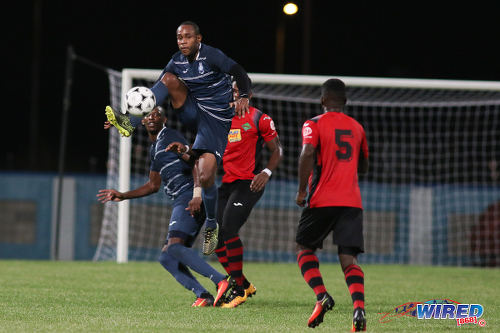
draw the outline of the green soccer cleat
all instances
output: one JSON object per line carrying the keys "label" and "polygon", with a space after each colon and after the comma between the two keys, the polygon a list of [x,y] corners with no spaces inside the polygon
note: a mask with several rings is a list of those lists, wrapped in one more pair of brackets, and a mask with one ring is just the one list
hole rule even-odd
{"label": "green soccer cleat", "polygon": [[317,301],[313,310],[313,312],[310,317],[308,321],[308,326],[312,328],[314,328],[323,322],[323,318],[326,312],[330,310],[334,307],[335,303],[332,297],[327,293],[326,293],[321,300]]}
{"label": "green soccer cleat", "polygon": [[109,122],[118,130],[121,135],[127,137],[131,136],[134,130],[134,128],[131,123],[129,118],[127,116],[114,111],[110,106],[106,106],[105,113]]}
{"label": "green soccer cleat", "polygon": [[204,232],[203,253],[204,255],[208,255],[213,254],[215,250],[218,242],[218,237],[219,225],[217,224],[216,228],[205,228]]}

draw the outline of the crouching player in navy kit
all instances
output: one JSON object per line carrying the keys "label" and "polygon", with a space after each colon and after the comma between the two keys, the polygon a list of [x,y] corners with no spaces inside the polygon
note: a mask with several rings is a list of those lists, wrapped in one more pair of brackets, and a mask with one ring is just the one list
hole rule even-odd
{"label": "crouching player in navy kit", "polygon": [[362,226],[363,214],[360,190],[358,183],[358,173],[366,173],[368,169],[368,147],[363,127],[355,120],[343,113],[346,102],[345,84],[339,79],[329,79],[322,85],[321,103],[324,113],[305,122],[302,128],[303,147],[299,160],[299,183],[296,202],[300,207],[307,206],[302,212],[296,235],[298,253],[297,260],[304,279],[316,295],[317,301],[308,322],[309,327],[317,327],[323,320],[324,314],[334,307],[334,301],[325,288],[319,268],[319,262],[315,253],[316,249],[321,248],[326,237],[333,230],[333,243],[338,245],[338,256],[353,303],[353,331],[366,331],[366,323],[364,305],[364,274],[357,262],[357,254],[364,252],[363,230]]}
{"label": "crouching player in navy kit", "polygon": [[[159,260],[165,269],[185,288],[194,292],[196,299],[192,306],[216,306],[224,300],[223,296],[231,287],[234,281],[218,272],[198,255],[191,247],[200,230],[203,220],[198,222],[195,216],[199,217],[202,202],[196,165],[192,169],[182,156],[164,150],[172,141],[186,143],[184,137],[178,132],[165,126],[167,120],[164,109],[157,107],[141,120],[145,127],[152,142],[150,150],[151,165],[148,182],[137,188],[124,193],[111,189],[100,189],[97,196],[102,203],[113,201],[117,202],[128,199],[143,197],[158,192],[163,181],[166,195],[173,199],[173,206],[166,243],[163,247]],[[191,273],[188,268],[208,278],[215,284],[217,292],[215,299],[196,279]],[[105,128],[109,128],[110,124],[106,121]]]}
{"label": "crouching player in navy kit", "polygon": [[[202,37],[198,25],[190,20],[180,24],[176,33],[179,51],[174,54],[162,72],[158,80],[151,89],[156,97],[157,105],[162,105],[163,101],[169,96],[171,105],[179,113],[180,121],[197,133],[195,141],[191,149],[196,153],[194,158],[199,159],[199,168],[203,202],[206,210],[206,216],[204,235],[203,253],[207,255],[213,253],[217,244],[218,226],[216,218],[217,194],[217,188],[215,184],[215,178],[218,166],[221,161],[227,142],[227,135],[231,125],[232,118],[235,112],[241,117],[248,112],[248,105],[249,79],[247,73],[241,66],[218,49],[205,44],[201,43]],[[107,112],[108,119],[122,134],[129,133],[130,120],[113,112]],[[233,102],[231,76],[235,78],[240,89],[240,98]],[[185,151],[190,147],[183,147],[181,153]]]}

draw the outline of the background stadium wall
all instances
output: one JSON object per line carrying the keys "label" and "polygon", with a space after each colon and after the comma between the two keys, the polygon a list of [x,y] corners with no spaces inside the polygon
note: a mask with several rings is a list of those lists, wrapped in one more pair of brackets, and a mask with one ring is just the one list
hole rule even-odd
{"label": "background stadium wall", "polygon": [[[456,265],[499,265],[496,261],[500,254],[500,208],[495,208],[500,199],[500,178],[497,164],[500,159],[500,82],[340,77],[349,86],[347,112],[358,120],[366,130],[370,151],[370,172],[360,180],[365,212],[365,234],[366,253],[359,258],[363,262]],[[268,185],[264,195],[243,227],[241,236],[246,248],[245,259],[260,261],[293,261],[295,228],[301,211],[294,203],[297,178],[297,158],[300,152],[302,122],[322,112],[319,106],[320,86],[329,76],[276,75],[252,73],[251,77],[253,84],[253,104],[274,119],[284,150],[284,159]],[[167,230],[170,206],[163,193],[149,197],[105,206],[100,240],[94,260],[156,260]],[[147,180],[149,143],[143,129],[139,128],[132,138],[120,138],[116,131],[110,131],[107,185],[125,190],[141,185]],[[112,106],[121,107],[121,97],[131,86],[151,86],[161,72],[156,70],[126,69],[121,72],[109,71]],[[319,254],[322,260],[336,261],[336,249],[328,238]],[[183,128],[172,109],[168,108],[169,126],[182,130],[191,143],[194,136]]]}

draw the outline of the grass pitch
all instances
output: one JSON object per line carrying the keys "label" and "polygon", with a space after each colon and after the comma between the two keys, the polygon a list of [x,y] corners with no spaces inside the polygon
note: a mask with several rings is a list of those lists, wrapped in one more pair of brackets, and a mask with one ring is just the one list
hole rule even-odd
{"label": "grass pitch", "polygon": [[[190,308],[195,296],[179,285],[157,262],[132,262],[128,264],[81,262],[21,261],[0,260],[0,332],[221,332],[308,332],[307,321],[315,302],[314,294],[304,281],[295,263],[244,263],[245,275],[257,286],[257,294],[239,307],[232,309],[210,308]],[[500,331],[500,269],[408,266],[402,265],[362,265],[365,275],[365,291],[368,332],[433,332],[461,330],[488,331]],[[446,298],[463,303],[483,304],[485,327],[469,324],[457,327],[455,320],[425,320],[404,316],[383,324],[379,320],[384,313],[394,312],[394,308],[407,302]],[[326,314],[324,321],[314,332],[347,332],[351,329],[352,303],[339,264],[322,264],[321,269],[326,287],[336,301],[334,309]],[[198,279],[213,293],[216,287],[202,276]],[[222,270],[217,263],[213,263],[218,270]]]}

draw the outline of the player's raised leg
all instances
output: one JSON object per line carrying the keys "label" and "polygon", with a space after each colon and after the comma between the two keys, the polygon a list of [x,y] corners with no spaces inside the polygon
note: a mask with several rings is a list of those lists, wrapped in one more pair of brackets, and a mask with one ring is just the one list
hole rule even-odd
{"label": "player's raised leg", "polygon": [[167,97],[170,97],[170,102],[173,108],[177,109],[181,108],[184,104],[187,97],[188,91],[186,86],[173,74],[169,72],[165,72],[157,82],[151,88],[151,89],[155,96],[157,105],[161,105]]}

